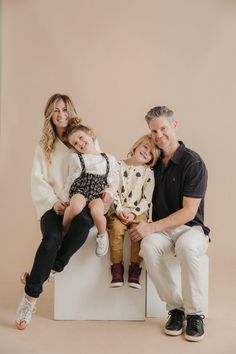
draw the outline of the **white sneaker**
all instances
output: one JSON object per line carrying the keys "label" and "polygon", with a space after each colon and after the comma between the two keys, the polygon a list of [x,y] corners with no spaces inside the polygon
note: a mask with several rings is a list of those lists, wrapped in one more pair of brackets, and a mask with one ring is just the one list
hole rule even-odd
{"label": "white sneaker", "polygon": [[35,303],[36,305],[36,300],[33,302],[31,302],[27,299],[25,293],[18,307],[16,314],[16,327],[21,330],[22,330],[26,329],[30,322],[32,317],[32,315],[36,310]]}
{"label": "white sneaker", "polygon": [[100,257],[106,255],[108,251],[109,243],[109,241],[107,231],[105,231],[105,233],[101,235],[97,235],[96,238],[96,243],[97,243],[96,247],[95,254]]}

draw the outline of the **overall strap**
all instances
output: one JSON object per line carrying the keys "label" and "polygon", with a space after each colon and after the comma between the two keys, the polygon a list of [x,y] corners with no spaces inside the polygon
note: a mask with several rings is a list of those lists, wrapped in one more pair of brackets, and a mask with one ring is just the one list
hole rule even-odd
{"label": "overall strap", "polygon": [[85,163],[82,155],[80,152],[77,152],[77,154],[79,158],[81,165],[82,169],[81,174],[84,173],[86,173]]}
{"label": "overall strap", "polygon": [[110,169],[109,159],[108,158],[106,154],[105,153],[101,153],[101,154],[105,159],[107,164],[106,169],[105,178],[107,179]]}

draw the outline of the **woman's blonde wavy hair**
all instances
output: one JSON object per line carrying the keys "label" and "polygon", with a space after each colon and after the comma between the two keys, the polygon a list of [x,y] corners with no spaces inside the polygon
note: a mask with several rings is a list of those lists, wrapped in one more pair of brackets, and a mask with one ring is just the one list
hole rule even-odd
{"label": "woman's blonde wavy hair", "polygon": [[59,101],[61,100],[65,103],[67,110],[69,120],[74,117],[78,115],[75,108],[70,98],[66,95],[57,93],[57,94],[52,95],[49,99],[46,105],[44,112],[44,123],[42,131],[42,135],[40,141],[40,145],[42,148],[45,158],[48,163],[51,163],[51,154],[53,150],[56,137],[55,127],[52,121],[52,116],[55,108],[55,104]]}
{"label": "woman's blonde wavy hair", "polygon": [[153,167],[156,163],[158,159],[160,156],[160,150],[155,144],[151,136],[152,135],[147,134],[143,136],[135,142],[128,154],[128,158],[129,157],[133,156],[135,151],[138,146],[144,142],[146,142],[150,145],[151,149],[152,159],[146,164],[149,165],[151,167]]}

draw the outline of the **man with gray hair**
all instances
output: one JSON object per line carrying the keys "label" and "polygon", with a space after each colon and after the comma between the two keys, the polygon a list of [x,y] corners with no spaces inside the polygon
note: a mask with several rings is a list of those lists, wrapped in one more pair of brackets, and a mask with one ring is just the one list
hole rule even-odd
{"label": "man with gray hair", "polygon": [[[136,242],[142,239],[140,255],[144,258],[147,271],[155,286],[162,301],[166,302],[169,317],[164,329],[166,334],[174,336],[182,334],[184,329],[184,321],[187,320],[185,338],[190,341],[200,341],[204,335],[203,290],[201,286],[202,270],[200,266],[200,260],[207,250],[209,241],[209,228],[204,225],[204,200],[207,184],[207,169],[201,157],[195,152],[185,147],[184,143],[177,140],[176,133],[177,124],[172,111],[165,106],[151,108],[145,117],[151,132],[152,137],[155,143],[161,150],[161,157],[154,167],[155,185],[152,202],[153,204],[152,223],[140,222],[134,229],[130,230],[131,239]],[[182,295],[178,291],[172,275],[164,259],[171,255],[175,255],[179,261],[181,269]]]}

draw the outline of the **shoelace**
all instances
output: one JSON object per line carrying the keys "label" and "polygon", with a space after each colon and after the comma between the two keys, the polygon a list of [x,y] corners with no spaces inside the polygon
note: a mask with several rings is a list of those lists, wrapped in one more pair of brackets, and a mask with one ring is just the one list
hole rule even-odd
{"label": "shoelace", "polygon": [[96,239],[98,246],[98,248],[102,248],[103,249],[104,248],[106,243],[105,238],[106,237],[97,237],[97,241]]}
{"label": "shoelace", "polygon": [[141,270],[139,267],[131,267],[130,270],[130,276],[137,278],[139,277]]}
{"label": "shoelace", "polygon": [[31,317],[34,312],[36,311],[36,307],[34,303],[31,304],[27,299],[24,299],[24,301],[20,309],[18,319],[21,322],[30,322]]}
{"label": "shoelace", "polygon": [[172,321],[174,321],[178,322],[182,320],[182,312],[179,310],[172,310],[168,312],[169,318],[171,317]]}
{"label": "shoelace", "polygon": [[121,270],[120,265],[116,264],[112,266],[112,268],[113,278],[118,279],[120,279],[122,276],[122,268]]}
{"label": "shoelace", "polygon": [[191,327],[195,330],[198,330],[199,326],[199,324],[201,324],[203,319],[206,317],[203,315],[191,315],[191,316],[187,318],[189,322]]}

